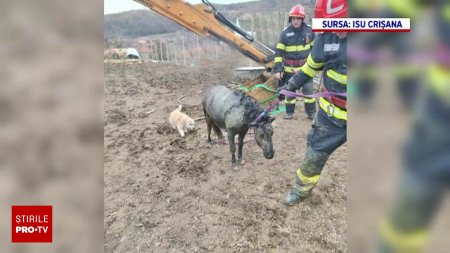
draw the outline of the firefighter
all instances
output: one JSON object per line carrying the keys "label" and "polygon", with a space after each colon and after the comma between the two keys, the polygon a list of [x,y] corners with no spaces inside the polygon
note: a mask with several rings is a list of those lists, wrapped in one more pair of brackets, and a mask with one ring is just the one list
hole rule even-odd
{"label": "firefighter", "polygon": [[[312,128],[308,134],[307,139],[307,147],[304,159],[296,172],[294,184],[292,189],[283,200],[283,204],[290,205],[296,204],[308,196],[311,192],[313,188],[318,182],[321,172],[330,154],[340,146],[346,142],[347,120],[346,97],[340,96],[334,96],[327,98],[319,98],[319,105],[320,108],[313,122]],[[326,32],[318,35],[313,48],[307,59],[306,64],[302,66],[296,74],[288,81],[287,85],[278,89],[279,92],[284,89],[290,91],[294,91],[300,88],[309,82],[317,74],[323,70],[323,89],[331,92],[342,93],[346,93],[347,83],[347,58],[346,54],[347,46],[347,32],[342,32],[338,33]],[[314,14],[316,18],[342,18],[346,17],[347,7],[347,0],[318,0],[315,7]]]}
{"label": "firefighter", "polygon": [[450,2],[443,0],[438,0],[434,15],[436,31],[439,39],[439,45],[435,46],[435,61],[428,64],[422,64],[426,84],[423,93],[420,93],[415,110],[413,130],[404,151],[403,162],[405,167],[402,171],[400,183],[391,207],[379,228],[377,248],[376,252],[385,253],[415,253],[424,252],[427,240],[430,233],[430,227],[441,203],[450,189],[450,137],[449,133],[450,117],[450,14]]}
{"label": "firefighter", "polygon": [[450,187],[450,137],[448,133],[448,127],[450,123],[450,91],[449,87],[450,73],[448,67],[433,64],[427,67],[429,81],[426,88],[426,94],[418,97],[419,101],[415,109],[418,109],[415,116],[416,120],[413,131],[404,151],[404,160],[405,168],[402,172],[400,183],[391,207],[385,218],[381,223],[379,229],[379,238],[376,252],[389,253],[418,253],[424,251],[433,219],[442,201],[445,197]]}
{"label": "firefighter", "polygon": [[[401,103],[404,109],[408,111],[413,107],[415,99],[419,89],[420,69],[419,65],[409,60],[416,49],[414,43],[414,30],[409,33],[357,33],[352,39],[352,49],[358,48],[358,45],[363,45],[367,52],[372,55],[369,59],[360,60],[351,63],[354,76],[357,97],[359,103],[366,106],[371,105],[376,89],[377,83],[381,82],[380,77],[373,66],[375,59],[382,56],[377,51],[387,46],[391,50],[393,58],[397,63],[392,70],[395,77],[395,87]],[[411,19],[412,27],[421,19],[417,18],[421,6],[427,1],[417,0],[374,0],[370,1],[364,0],[355,0],[352,10],[354,11],[353,16],[385,18],[403,18],[407,17]]]}
{"label": "firefighter", "polygon": [[[305,18],[305,10],[302,5],[297,4],[289,11],[289,21],[290,25],[282,31],[279,41],[276,47],[273,70],[275,79],[279,80],[279,86],[285,85],[290,78],[295,74],[306,61],[307,56],[310,52],[314,42],[314,34],[311,27],[304,22]],[[296,99],[294,98],[287,97],[284,101],[286,109],[286,114],[284,118],[289,120],[293,118]],[[305,110],[309,119],[313,119],[316,112],[316,106],[315,99],[304,99]],[[314,93],[312,80],[302,87],[303,93],[309,95]],[[284,96],[280,96],[281,100]]]}

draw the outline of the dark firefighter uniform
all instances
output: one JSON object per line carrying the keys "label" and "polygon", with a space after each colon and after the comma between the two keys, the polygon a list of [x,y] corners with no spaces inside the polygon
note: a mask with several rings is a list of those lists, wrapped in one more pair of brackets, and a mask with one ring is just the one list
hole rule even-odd
{"label": "dark firefighter uniform", "polygon": [[436,13],[434,17],[440,44],[436,49],[435,62],[423,66],[426,81],[425,90],[418,97],[415,112],[413,130],[404,150],[403,163],[405,167],[402,171],[400,184],[389,212],[379,227],[379,238],[376,252],[387,253],[415,253],[424,251],[429,234],[429,229],[438,208],[450,188],[450,137],[449,133],[450,117],[450,3],[446,1],[440,1],[435,8]]}
{"label": "dark firefighter uniform", "polygon": [[[319,105],[320,108],[313,122],[312,128],[308,134],[307,139],[307,147],[304,159],[297,171],[294,186],[284,201],[285,204],[293,204],[297,203],[309,195],[313,188],[318,182],[321,172],[330,154],[340,146],[346,142],[347,119],[346,102],[346,97],[333,96],[326,98],[319,98]],[[319,71],[323,70],[323,85],[325,90],[333,92],[345,93],[347,86],[347,38],[341,39],[333,33],[322,33],[317,36],[314,47],[307,59],[307,63],[303,65],[295,76],[291,78],[285,88],[291,92],[298,89],[310,81]]]}
{"label": "dark firefighter uniform", "polygon": [[[273,69],[275,73],[285,73],[279,83],[280,86],[285,85],[288,81],[300,68],[306,61],[308,55],[311,51],[314,41],[315,36],[310,26],[304,23],[299,28],[295,28],[292,26],[285,28],[282,32],[278,43],[277,43],[274,61],[275,64]],[[316,112],[315,98],[304,100],[305,106],[305,110],[308,116],[312,118]],[[285,98],[286,114],[291,116],[295,110],[295,98]],[[312,80],[302,87],[303,94],[310,95],[314,93],[313,85]]]}
{"label": "dark firefighter uniform", "polygon": [[[394,66],[393,71],[395,78],[397,93],[404,108],[409,110],[412,106],[419,89],[420,69],[408,59],[415,52],[414,37],[414,32],[410,33],[364,33],[356,34],[352,39],[353,45],[362,44],[370,52],[378,50],[386,45],[390,47],[394,60],[399,63]],[[385,18],[411,18],[412,27],[414,27],[420,7],[418,3],[424,0],[374,0],[370,1],[364,0],[355,0],[353,9],[357,11],[354,16]],[[358,101],[365,105],[370,105],[376,91],[376,84],[379,76],[376,70],[371,63],[362,62],[358,63],[355,62],[352,67],[355,71],[356,89]]]}
{"label": "dark firefighter uniform", "polygon": [[405,168],[402,172],[399,186],[393,204],[384,220],[380,224],[379,230],[378,253],[412,253],[423,252],[429,235],[429,228],[437,211],[449,188],[450,184],[450,137],[449,133],[450,119],[450,71],[438,65],[432,65],[428,67],[429,82],[426,93],[419,97],[416,114],[416,120],[411,137],[404,151],[404,162]]}

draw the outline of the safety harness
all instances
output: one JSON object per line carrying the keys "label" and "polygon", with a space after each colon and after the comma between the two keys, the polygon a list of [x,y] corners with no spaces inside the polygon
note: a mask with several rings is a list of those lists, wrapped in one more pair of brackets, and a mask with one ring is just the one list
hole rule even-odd
{"label": "safety harness", "polygon": [[[347,110],[346,105],[347,101],[344,99],[337,97],[340,95],[332,95],[328,97],[323,97],[323,98],[330,103],[340,108],[341,109],[346,111]],[[330,94],[330,93],[324,86],[324,89],[325,93]],[[341,94],[345,94],[347,93],[343,93]]]}
{"label": "safety harness", "polygon": [[292,67],[300,67],[304,65],[306,61],[306,59],[299,60],[285,59],[283,60],[285,61],[283,61],[285,65],[286,67],[286,65]]}
{"label": "safety harness", "polygon": [[346,101],[338,97],[347,97],[347,93],[343,93],[331,92],[325,89],[325,91],[323,92],[310,95],[298,94],[296,92],[292,92],[285,90],[281,90],[280,94],[291,97],[317,98],[319,98],[319,106],[326,112],[328,116],[336,118],[342,120],[347,120]]}
{"label": "safety harness", "polygon": [[[298,93],[285,90],[281,90],[279,93],[287,97],[297,97],[310,98],[308,99],[315,98],[320,98],[319,102],[319,106],[330,116],[343,120],[347,120],[346,104],[346,100],[338,97],[347,97],[347,93],[331,92],[325,89],[325,91],[320,93],[316,93],[311,95],[298,94]],[[256,124],[264,117],[270,113],[270,112],[280,101],[279,99],[275,99],[271,104],[271,105],[264,110],[251,124],[252,125]]]}

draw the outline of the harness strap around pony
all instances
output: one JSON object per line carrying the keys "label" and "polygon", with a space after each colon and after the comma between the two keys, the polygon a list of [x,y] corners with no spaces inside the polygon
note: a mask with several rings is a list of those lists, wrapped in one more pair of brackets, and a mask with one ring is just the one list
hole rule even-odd
{"label": "harness strap around pony", "polygon": [[259,122],[262,118],[269,114],[273,109],[280,101],[278,98],[273,101],[272,101],[271,105],[264,110],[251,124],[255,124]]}

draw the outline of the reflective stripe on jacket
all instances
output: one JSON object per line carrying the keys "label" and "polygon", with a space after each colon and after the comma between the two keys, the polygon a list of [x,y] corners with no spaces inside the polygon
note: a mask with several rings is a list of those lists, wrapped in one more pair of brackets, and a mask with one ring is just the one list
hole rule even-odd
{"label": "reflective stripe on jacket", "polygon": [[[312,78],[321,71],[323,71],[323,84],[329,92],[346,93],[347,87],[347,57],[346,53],[347,45],[347,38],[341,39],[336,35],[328,32],[329,33],[322,33],[318,35],[313,48],[311,52],[308,56],[307,61],[298,71],[296,75],[291,80],[293,81],[288,84],[287,89],[292,91],[300,89],[304,85]],[[339,110],[329,111],[330,104],[322,98],[320,106],[330,116],[332,116],[340,120],[346,120],[347,116],[344,110],[341,114]],[[347,98],[341,97],[342,100]]]}
{"label": "reflective stripe on jacket", "polygon": [[273,67],[275,73],[282,72],[283,70],[289,73],[294,73],[290,72],[292,68],[300,66],[287,66],[284,62],[285,59],[292,60],[301,60],[306,59],[308,55],[311,51],[314,41],[315,36],[313,32],[311,27],[303,23],[301,27],[297,28],[290,26],[283,30],[280,36],[279,41],[276,46],[275,56],[274,61],[274,69]]}

